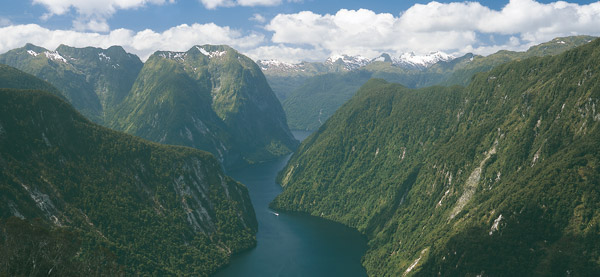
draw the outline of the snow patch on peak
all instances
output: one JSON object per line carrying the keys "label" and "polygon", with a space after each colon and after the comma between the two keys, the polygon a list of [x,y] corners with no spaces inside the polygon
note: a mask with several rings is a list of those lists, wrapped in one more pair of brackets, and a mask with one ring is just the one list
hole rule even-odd
{"label": "snow patch on peak", "polygon": [[405,53],[398,58],[393,59],[393,63],[400,66],[404,65],[420,67],[428,67],[441,61],[448,61],[454,59],[455,57],[451,55],[438,51],[432,52],[426,55],[417,55],[413,52]]}
{"label": "snow patch on peak", "polygon": [[256,62],[263,71],[270,70],[278,69],[279,70],[292,71],[297,70],[300,68],[300,64],[293,64],[273,59],[269,59],[271,60],[259,60]]}
{"label": "snow patch on peak", "polygon": [[27,53],[30,54],[30,55],[35,57],[36,56],[40,54],[35,52],[36,51],[31,50],[27,50]]}
{"label": "snow patch on peak", "polygon": [[103,61],[102,60],[110,61],[111,58],[104,53],[102,52],[98,54],[99,58],[99,60]]}
{"label": "snow patch on peak", "polygon": [[55,61],[63,62],[64,63],[68,63],[66,59],[59,54],[58,52],[54,51],[48,51],[44,52],[45,56],[49,59]]}
{"label": "snow patch on peak", "polygon": [[203,54],[203,55],[208,56],[211,54],[203,48],[198,46],[195,47]]}
{"label": "snow patch on peak", "polygon": [[210,58],[219,57],[223,56],[228,52],[226,51],[212,51],[210,52],[203,48],[198,46],[195,47],[204,55],[209,57]]}
{"label": "snow patch on peak", "polygon": [[159,56],[166,59],[170,59],[175,60],[184,61],[187,54],[183,52],[163,52],[159,54]]}
{"label": "snow patch on peak", "polygon": [[338,55],[337,55],[335,55],[330,57],[326,60],[325,64],[331,65],[339,61],[343,63],[345,68],[349,70],[355,69],[370,64],[371,60],[365,57],[361,56]]}

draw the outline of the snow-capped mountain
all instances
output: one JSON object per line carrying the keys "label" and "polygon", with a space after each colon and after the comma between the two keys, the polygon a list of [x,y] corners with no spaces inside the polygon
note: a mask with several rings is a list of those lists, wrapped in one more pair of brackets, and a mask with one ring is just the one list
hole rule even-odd
{"label": "snow-capped mountain", "polygon": [[449,61],[454,59],[455,57],[451,55],[438,51],[432,52],[426,55],[417,55],[412,52],[402,54],[400,57],[392,59],[394,65],[404,67],[402,66],[425,67],[425,68],[442,61]]}
{"label": "snow-capped mountain", "polygon": [[264,72],[268,73],[299,72],[312,71],[317,67],[319,72],[324,72],[351,71],[368,65],[374,62],[386,62],[390,63],[394,66],[411,69],[423,69],[431,66],[439,62],[451,61],[456,57],[439,51],[435,51],[425,55],[417,55],[413,52],[405,53],[398,57],[393,57],[386,53],[384,53],[375,58],[371,59],[359,55],[355,56],[345,55],[335,55],[330,57],[321,63],[315,62],[303,62],[295,64],[280,61],[272,59],[270,60],[258,60],[257,63]]}
{"label": "snow-capped mountain", "polygon": [[335,55],[330,57],[323,63],[326,65],[342,65],[345,69],[349,70],[353,70],[363,66],[368,65],[371,61],[372,60],[362,56],[337,55]]}
{"label": "snow-capped mountain", "polygon": [[304,67],[305,62],[300,63],[296,64],[289,63],[273,59],[269,59],[271,60],[259,60],[256,62],[263,71],[271,70],[272,71],[276,70],[279,71],[301,71]]}

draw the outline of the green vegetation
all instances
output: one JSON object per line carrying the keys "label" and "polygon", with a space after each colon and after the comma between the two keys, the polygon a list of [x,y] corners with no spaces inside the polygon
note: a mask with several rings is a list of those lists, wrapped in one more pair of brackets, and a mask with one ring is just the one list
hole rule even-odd
{"label": "green vegetation", "polygon": [[295,69],[270,67],[269,69],[264,72],[267,80],[276,95],[278,99],[282,102],[294,91],[306,83],[306,80],[317,75],[332,73],[343,73],[348,71],[344,64],[337,61],[333,63],[305,62],[301,62]]}
{"label": "green vegetation", "polygon": [[58,47],[55,52],[31,44],[0,55],[0,63],[12,66],[37,77],[50,83],[60,90],[75,108],[87,117],[97,123],[102,123],[106,114],[120,102],[129,91],[136,77],[142,66],[140,59],[136,56],[125,52],[121,47],[115,46],[105,49],[89,47],[85,48],[74,48],[62,45]]}
{"label": "green vegetation", "polygon": [[129,92],[133,84],[143,65],[140,59],[135,55],[128,53],[120,46],[112,46],[106,49],[90,47],[82,48],[77,48],[61,45],[55,51],[65,57],[74,68],[85,75],[87,83],[91,85],[101,104],[103,113],[101,116],[103,119],[115,109],[123,100]]}
{"label": "green vegetation", "polygon": [[81,235],[75,229],[66,227],[52,228],[47,224],[39,219],[29,220],[22,220],[16,217],[0,220],[0,250],[0,276],[72,276],[89,275],[98,276],[102,275],[117,276],[124,276],[124,267],[118,265],[115,255],[106,248],[100,247],[94,250],[91,254],[81,259],[78,253],[82,246],[81,241]]}
{"label": "green vegetation", "polygon": [[470,276],[481,275],[497,276],[564,275],[591,276],[600,271],[600,139],[600,39],[558,55],[540,58],[534,57],[497,66],[489,72],[476,74],[468,87],[432,87],[415,90],[376,79],[368,82],[317,131],[303,142],[278,178],[285,190],[273,201],[272,207],[280,210],[304,212],[340,222],[357,229],[368,236],[370,246],[362,262],[371,276],[432,275]]}
{"label": "green vegetation", "polygon": [[264,161],[289,153],[299,145],[290,133],[281,104],[276,98],[259,68],[253,61],[227,46],[197,46],[184,53],[166,52],[156,52],[144,65],[136,55],[127,53],[120,46],[113,46],[107,49],[89,47],[77,48],[61,45],[54,52],[29,44],[0,55],[0,62],[12,66],[43,79],[58,88],[77,110],[96,123],[161,143],[188,146],[211,152],[228,168]]}
{"label": "green vegetation", "polygon": [[485,72],[490,70],[496,66],[512,61],[525,59],[533,57],[542,57],[552,55],[557,55],[564,52],[592,41],[594,37],[582,35],[583,36],[573,36],[556,38],[548,42],[533,46],[524,52],[518,52],[502,50],[485,57],[481,56],[473,56],[472,61],[463,64],[458,67],[442,80],[439,84],[450,85],[458,84],[467,86],[472,79],[473,75],[479,72]]}
{"label": "green vegetation", "polygon": [[[420,88],[435,85],[468,85],[475,73],[488,71],[497,66],[511,61],[524,59],[537,56],[556,55],[592,40],[591,36],[571,36],[573,37],[557,38],[551,41],[532,47],[527,52],[500,51],[486,57],[469,54],[447,62],[440,62],[424,69],[413,68],[409,69],[395,66],[390,62],[374,62],[357,70],[350,72],[339,71],[324,73],[313,71],[307,71],[312,74],[308,76],[306,71],[300,79],[294,71],[288,77],[279,72],[267,72],[269,81],[277,90],[285,110],[290,128],[300,130],[315,130],[344,103],[349,100],[360,87],[370,78],[379,78],[390,82],[399,83],[406,87],[413,88]],[[286,80],[290,82],[286,88],[285,84]],[[301,80],[304,84],[298,84]]]}
{"label": "green vegetation", "polygon": [[88,121],[68,104],[57,97],[45,92],[28,90],[0,89],[0,210],[0,275],[114,275],[208,275],[227,263],[232,254],[254,246],[257,223],[246,187],[224,174],[218,161],[209,153],[186,147],[161,145],[104,128]]}
{"label": "green vegetation", "polygon": [[32,75],[28,74],[10,66],[0,64],[0,88],[10,88],[19,89],[40,90],[49,92],[59,97],[64,100],[67,100],[62,93],[57,89],[49,83],[39,79]]}
{"label": "green vegetation", "polygon": [[341,106],[345,102],[352,97],[356,90],[360,86],[370,79],[371,74],[366,71],[354,71],[343,73],[330,73],[313,77],[296,91],[302,91],[302,93],[295,93],[289,96],[283,103],[283,107],[286,112],[290,129],[300,130],[302,129],[311,130],[315,130]]}
{"label": "green vegetation", "polygon": [[305,83],[308,77],[304,76],[285,76],[269,75],[265,75],[268,82],[276,96],[282,103],[288,97],[290,93],[294,91]]}
{"label": "green vegetation", "polygon": [[109,127],[162,143],[189,146],[209,151],[219,158],[227,168],[268,160],[291,152],[298,144],[289,131],[283,110],[259,68],[253,61],[227,46],[214,46],[207,45],[194,47],[186,52],[157,52],[148,59],[136,80],[130,93],[116,111],[107,121]]}

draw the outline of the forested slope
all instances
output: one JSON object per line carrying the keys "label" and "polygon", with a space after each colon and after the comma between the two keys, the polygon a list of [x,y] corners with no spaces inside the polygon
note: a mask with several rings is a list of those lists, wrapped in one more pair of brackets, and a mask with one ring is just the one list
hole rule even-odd
{"label": "forested slope", "polygon": [[246,187],[224,174],[218,161],[210,153],[185,147],[164,146],[101,127],[87,120],[64,101],[46,92],[0,88],[0,213],[0,275],[116,275],[120,274],[165,275],[207,275],[227,263],[231,254],[255,245],[256,220]]}
{"label": "forested slope", "polygon": [[366,234],[369,239],[369,249],[363,262],[371,276],[431,275],[486,276],[569,275],[590,276],[600,271],[600,169],[600,107],[600,39],[553,57],[530,58],[501,65],[486,73],[477,74],[468,87],[432,87],[416,90],[378,80],[370,80],[315,133],[304,141],[278,177],[285,191],[274,200],[272,207],[282,210],[305,212],[344,223]]}

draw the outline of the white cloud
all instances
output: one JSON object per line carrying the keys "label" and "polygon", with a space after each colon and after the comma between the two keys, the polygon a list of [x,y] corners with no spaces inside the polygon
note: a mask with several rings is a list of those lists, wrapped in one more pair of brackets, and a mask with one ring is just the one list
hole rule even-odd
{"label": "white cloud", "polygon": [[185,51],[195,45],[210,44],[226,44],[243,51],[255,48],[264,41],[264,35],[253,33],[244,35],[239,31],[226,27],[222,27],[212,23],[206,24],[180,25],[159,33],[148,29],[136,33],[126,29],[117,29],[105,34],[90,32],[83,32],[67,30],[50,30],[35,24],[21,25],[16,25],[0,28],[0,50],[0,54],[15,48],[21,47],[27,43],[32,43],[50,49],[55,49],[60,43],[76,47],[92,46],[105,48],[115,45],[123,46],[127,51],[138,55],[143,60],[147,59],[152,53],[159,50]]}
{"label": "white cloud", "polygon": [[[562,2],[545,4],[530,0],[511,0],[502,10],[493,10],[476,2],[465,2],[447,3],[431,2],[425,5],[416,4],[397,16],[387,13],[378,13],[368,10],[340,10],[336,13],[322,15],[307,11],[290,14],[278,14],[265,26],[266,30],[274,32],[271,41],[283,47],[318,49],[334,54],[359,54],[371,56],[384,52],[395,54],[410,51],[421,53],[438,50],[459,54],[471,51],[482,54],[487,54],[500,47],[516,50],[521,50],[528,46],[550,40],[555,37],[581,34],[600,35],[600,2],[584,5]],[[509,41],[499,45],[487,43],[482,39],[494,34],[512,37]]]}
{"label": "white cloud", "polygon": [[[477,2],[468,2],[416,4],[400,14],[380,13],[365,9],[353,10],[342,9],[334,14],[318,14],[307,10],[292,14],[280,14],[268,21],[260,14],[255,14],[249,19],[258,22],[268,22],[263,29],[270,33],[270,43],[262,33],[250,33],[211,24],[180,25],[159,33],[151,30],[136,32],[126,29],[110,30],[106,20],[120,9],[133,9],[152,4],[174,3],[174,0],[33,0],[35,4],[44,5],[48,10],[48,17],[74,12],[79,15],[73,23],[74,31],[51,30],[35,25],[23,25],[9,26],[11,21],[0,18],[0,52],[4,52],[29,42],[53,49],[61,43],[78,47],[87,46],[108,47],[112,45],[120,45],[144,59],[156,50],[168,50],[183,51],[196,44],[228,44],[256,59],[276,58],[288,62],[324,60],[328,56],[336,54],[360,55],[374,57],[384,52],[395,55],[411,51],[420,54],[440,50],[457,55],[466,53],[489,54],[501,49],[523,50],[532,45],[547,41],[555,37],[581,34],[600,35],[600,2],[584,5],[562,2],[545,4],[530,0],[512,0],[500,10],[493,10]],[[301,0],[199,0],[209,9],[220,7],[278,5],[285,2],[301,2]]]}
{"label": "white cloud", "polygon": [[99,19],[90,19],[86,20],[80,19],[73,21],[73,26],[75,30],[86,31],[84,30],[89,30],[95,32],[107,32],[111,29],[105,19],[101,18],[97,18]]}
{"label": "white cloud", "polygon": [[280,0],[237,0],[238,5],[243,6],[274,6],[279,5],[283,2]]}
{"label": "white cloud", "polygon": [[214,9],[218,7],[230,7],[235,6],[235,2],[232,0],[200,0],[203,5],[208,9]]}
{"label": "white cloud", "polygon": [[323,61],[329,57],[329,52],[322,49],[308,49],[297,47],[290,47],[282,45],[275,45],[271,46],[262,46],[257,48],[251,49],[244,53],[254,60],[265,60],[274,59],[285,62],[292,63],[298,63],[302,61]]}
{"label": "white cloud", "polygon": [[126,9],[134,9],[142,7],[148,4],[162,5],[166,3],[174,3],[174,0],[84,0],[33,0],[33,4],[38,4],[43,6],[49,11],[41,17],[47,19],[56,15],[64,15],[74,10],[77,15],[77,19],[73,21],[74,28],[81,31],[85,30],[100,31],[105,32],[109,30],[106,19],[111,17],[117,10]]}
{"label": "white cloud", "polygon": [[33,4],[39,4],[46,7],[51,15],[61,15],[66,13],[72,8],[76,10],[78,14],[91,15],[113,14],[117,9],[132,9],[141,7],[150,4],[154,4],[161,5],[167,3],[174,3],[174,0],[87,0],[83,1],[79,0],[33,0]]}
{"label": "white cloud", "polygon": [[266,18],[263,16],[259,14],[255,14],[250,18],[249,19],[249,20],[254,21],[261,23],[262,23],[266,22]]}
{"label": "white cloud", "polygon": [[[219,7],[247,6],[253,7],[256,6],[276,6],[281,4],[283,0],[199,0],[207,9],[215,9]],[[298,0],[293,0],[289,2],[298,2]]]}

